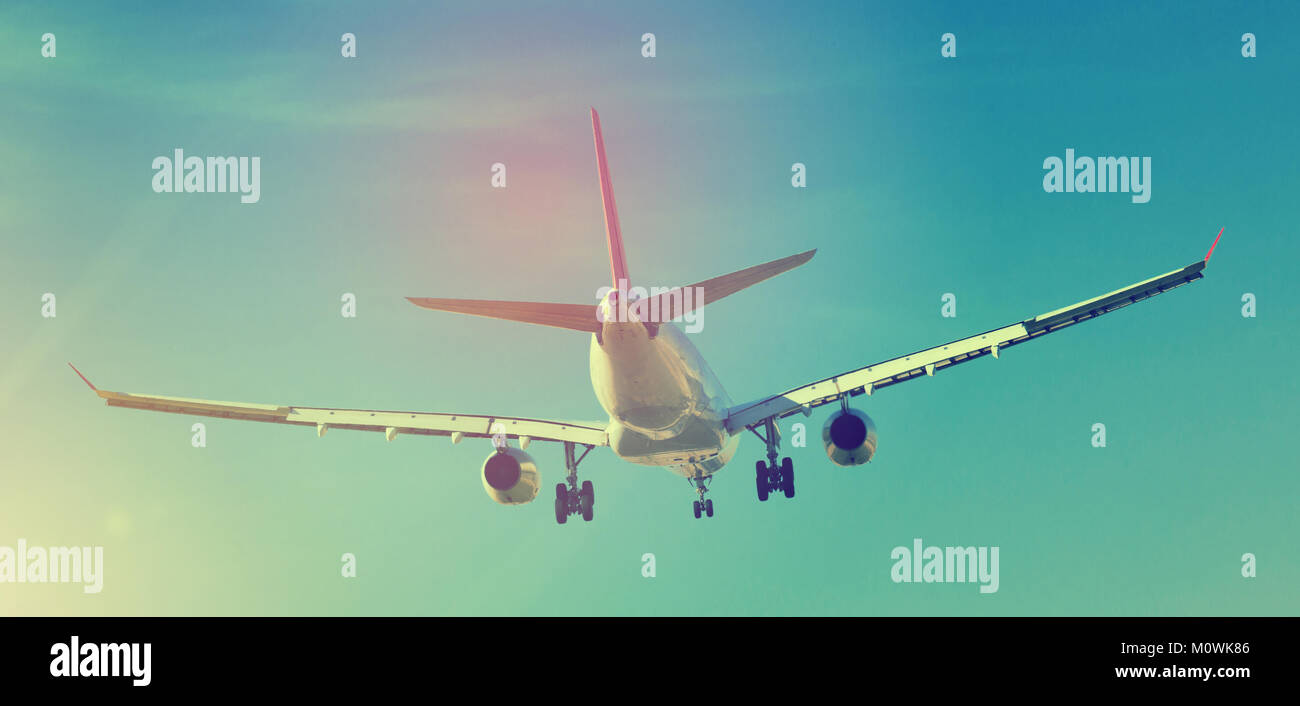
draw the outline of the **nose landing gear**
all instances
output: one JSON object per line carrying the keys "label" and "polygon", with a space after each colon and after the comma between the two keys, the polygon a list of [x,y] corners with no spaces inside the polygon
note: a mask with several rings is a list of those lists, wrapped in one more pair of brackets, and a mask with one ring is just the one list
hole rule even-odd
{"label": "nose landing gear", "polygon": [[688,479],[695,488],[697,495],[697,499],[693,503],[693,511],[695,519],[700,519],[702,515],[712,518],[714,513],[712,499],[705,499],[704,495],[708,492],[708,484],[712,478],[706,478],[697,471],[695,478]]}

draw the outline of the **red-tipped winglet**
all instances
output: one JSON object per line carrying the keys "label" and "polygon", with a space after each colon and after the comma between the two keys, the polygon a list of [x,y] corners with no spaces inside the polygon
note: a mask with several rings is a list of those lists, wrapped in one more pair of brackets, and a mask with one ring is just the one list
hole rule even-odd
{"label": "red-tipped winglet", "polygon": [[98,393],[98,389],[78,370],[69,362],[68,364],[77,374],[90,388]]}
{"label": "red-tipped winglet", "polygon": [[1213,252],[1213,251],[1219,240],[1224,230],[1224,227],[1221,227],[1221,229],[1215,240],[1204,259],[1207,264]]}

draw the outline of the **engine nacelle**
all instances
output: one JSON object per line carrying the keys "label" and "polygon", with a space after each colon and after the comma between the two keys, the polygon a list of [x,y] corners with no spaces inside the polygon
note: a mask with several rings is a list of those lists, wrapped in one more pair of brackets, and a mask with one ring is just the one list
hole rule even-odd
{"label": "engine nacelle", "polygon": [[512,447],[505,447],[498,451],[494,451],[484,462],[481,473],[484,489],[495,502],[507,505],[515,505],[528,503],[535,499],[539,492],[541,481],[540,473],[532,457],[523,451]]}
{"label": "engine nacelle", "polygon": [[830,460],[840,466],[854,466],[864,464],[871,460],[876,450],[877,444],[876,427],[868,415],[856,409],[849,408],[835,411],[828,419],[823,428],[823,442]]}

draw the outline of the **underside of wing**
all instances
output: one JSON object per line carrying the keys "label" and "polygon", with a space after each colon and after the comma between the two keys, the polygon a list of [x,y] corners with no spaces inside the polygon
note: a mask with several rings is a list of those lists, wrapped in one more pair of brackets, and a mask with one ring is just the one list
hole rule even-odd
{"label": "underside of wing", "polygon": [[593,446],[606,446],[608,442],[604,423],[573,422],[498,416],[308,407],[219,401],[106,391],[98,389],[77,371],[78,375],[110,406],[181,414],[315,427],[320,435],[331,429],[383,432],[389,441],[399,435],[451,436],[457,441],[461,438],[490,438],[503,434],[507,438],[567,442]]}
{"label": "underside of wing", "polygon": [[1102,315],[1201,278],[1209,256],[1205,260],[1134,284],[1127,287],[1003,327],[851,371],[728,409],[727,429],[733,434],[774,418],[780,418],[849,397],[864,394],[920,377],[931,376],[952,366],[986,356],[999,357],[1002,350]]}

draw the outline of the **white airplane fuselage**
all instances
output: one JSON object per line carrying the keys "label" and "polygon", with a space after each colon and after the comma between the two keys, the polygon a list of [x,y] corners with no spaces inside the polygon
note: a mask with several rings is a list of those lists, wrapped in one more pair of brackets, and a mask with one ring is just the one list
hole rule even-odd
{"label": "white airplane fuselage", "polygon": [[687,478],[708,477],[728,463],[739,445],[739,436],[729,434],[725,426],[726,409],[732,404],[715,375],[683,331],[672,323],[659,324],[653,338],[646,325],[636,320],[621,322],[605,321],[601,335],[592,334],[590,349],[590,376],[597,400],[610,416],[608,431],[610,448],[622,459],[636,464],[661,466]]}

